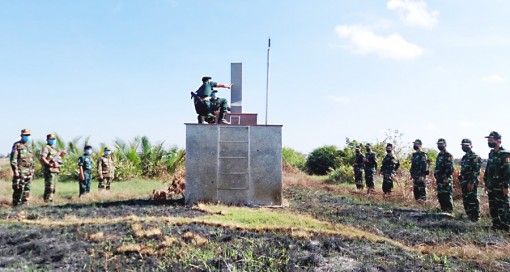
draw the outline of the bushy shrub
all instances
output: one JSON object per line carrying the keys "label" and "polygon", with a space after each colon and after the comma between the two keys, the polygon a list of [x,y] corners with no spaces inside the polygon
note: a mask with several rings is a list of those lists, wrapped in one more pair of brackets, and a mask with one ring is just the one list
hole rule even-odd
{"label": "bushy shrub", "polygon": [[351,166],[347,165],[342,165],[336,169],[332,170],[328,175],[328,176],[327,180],[332,182],[345,183],[353,183],[354,181],[354,174],[353,169]]}
{"label": "bushy shrub", "polygon": [[306,171],[306,155],[296,151],[291,148],[285,147],[283,147],[282,152],[282,161],[302,171]]}
{"label": "bushy shrub", "polygon": [[307,170],[310,174],[319,175],[325,175],[331,170],[337,169],[340,165],[338,158],[339,154],[335,146],[323,146],[314,150],[309,154],[306,162],[306,166]]}

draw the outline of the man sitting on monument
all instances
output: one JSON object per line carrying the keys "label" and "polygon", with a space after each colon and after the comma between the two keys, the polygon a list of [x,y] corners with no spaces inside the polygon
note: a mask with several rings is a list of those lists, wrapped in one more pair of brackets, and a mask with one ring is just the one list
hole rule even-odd
{"label": "man sitting on monument", "polygon": [[203,124],[206,120],[208,121],[214,118],[214,112],[219,110],[219,116],[217,122],[219,124],[231,124],[225,120],[225,115],[229,108],[228,101],[224,98],[216,97],[216,92],[218,91],[213,88],[226,88],[230,89],[233,84],[227,84],[219,83],[211,81],[212,78],[208,76],[205,76],[201,78],[203,83],[196,92],[195,103],[195,108],[198,115],[198,123]]}

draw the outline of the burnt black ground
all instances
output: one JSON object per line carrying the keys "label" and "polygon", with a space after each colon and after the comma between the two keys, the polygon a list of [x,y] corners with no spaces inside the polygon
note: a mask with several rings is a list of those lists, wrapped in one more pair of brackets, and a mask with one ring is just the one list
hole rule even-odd
{"label": "burnt black ground", "polygon": [[[136,237],[131,223],[122,223],[49,228],[35,225],[28,225],[15,222],[0,225],[0,270],[5,269],[24,271],[178,271],[240,271],[446,271],[471,271],[484,269],[476,264],[458,259],[412,253],[386,243],[374,243],[363,239],[358,240],[320,235],[308,239],[292,237],[284,233],[260,232],[240,230],[194,224],[178,226],[155,222],[143,224],[143,229],[157,228],[163,233],[155,237]],[[437,213],[420,210],[404,209],[387,205],[378,205],[325,191],[292,187],[285,190],[285,197],[290,203],[289,209],[298,213],[311,214],[321,220],[353,226],[411,245],[457,242],[460,246],[465,242],[491,243],[496,244],[507,241],[505,234],[494,234],[477,225],[461,219],[452,219]],[[23,210],[27,219],[47,218],[60,221],[69,215],[84,218],[110,218],[133,215],[140,216],[162,216],[197,217],[204,214],[178,203],[172,203],[168,205],[157,205],[147,199],[104,203],[59,205],[32,207],[14,210],[9,208],[0,209],[0,219],[13,218]],[[120,246],[134,244],[153,251],[145,252],[121,252]],[[207,243],[200,245],[185,237],[188,232],[206,239]],[[166,237],[176,238],[176,242],[169,246],[163,246]],[[95,240],[89,238],[96,233],[104,233],[104,239]],[[503,263],[495,268],[504,271],[507,267]]]}

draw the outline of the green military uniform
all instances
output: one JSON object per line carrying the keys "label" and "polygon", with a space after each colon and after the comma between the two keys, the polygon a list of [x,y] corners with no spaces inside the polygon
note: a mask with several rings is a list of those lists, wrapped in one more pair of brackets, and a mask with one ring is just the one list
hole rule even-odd
{"label": "green military uniform", "polygon": [[446,141],[443,139],[439,139],[437,143],[438,143],[438,149],[441,145],[443,150],[440,149],[440,151],[437,156],[436,161],[434,176],[436,180],[437,192],[438,201],[440,205],[442,211],[450,213],[453,211],[453,172],[454,168],[453,163],[453,158],[452,154],[446,151]]}
{"label": "green military uniform", "polygon": [[30,195],[30,185],[33,177],[34,169],[34,159],[32,149],[28,143],[30,135],[30,131],[27,129],[23,129],[21,135],[22,136],[29,137],[14,143],[10,155],[10,164],[13,172],[12,187],[13,191],[12,200],[12,205],[16,206],[27,203]]}
{"label": "green military uniform", "polygon": [[[392,151],[392,145],[388,143],[387,145],[387,153],[382,162],[381,168],[380,170],[383,176],[383,180],[382,189],[384,193],[391,193],[393,186],[393,179],[395,176],[396,172],[400,166],[400,164],[394,153]],[[389,149],[390,152],[388,152]]]}
{"label": "green military uniform", "polygon": [[223,98],[216,98],[214,88],[219,86],[217,82],[209,81],[212,78],[208,77],[203,77],[202,80],[203,83],[195,93],[201,99],[195,98],[194,103],[196,112],[198,115],[198,123],[202,123],[206,121],[210,123],[215,119],[214,111],[219,111],[218,123],[221,121],[227,123],[224,119],[225,115],[229,109],[229,105],[227,99]]}
{"label": "green military uniform", "polygon": [[93,167],[93,160],[90,154],[85,153],[85,154],[79,157],[78,162],[78,166],[82,168],[83,172],[83,175],[84,179],[83,180],[80,176],[79,185],[79,195],[81,196],[90,192],[90,188],[91,184]]}
{"label": "green military uniform", "polygon": [[[496,152],[495,148],[491,150],[484,175],[484,180],[486,188],[488,192],[489,202],[489,211],[492,218],[493,226],[494,229],[510,230],[509,205],[508,196],[504,194],[504,189],[508,190],[510,181],[510,152],[501,147]],[[493,137],[495,139],[502,139],[498,132],[492,132],[489,137]]]}
{"label": "green military uniform", "polygon": [[[59,167],[55,167],[51,164],[49,165],[42,162],[43,165],[43,169],[45,185],[44,193],[43,198],[45,202],[52,202],[56,189],[56,184],[58,181],[60,169]],[[50,163],[54,163],[54,158],[59,156],[60,152],[51,145],[47,143],[42,150],[40,156],[41,162],[42,158],[46,158]],[[55,135],[51,134],[47,136],[47,140],[55,139]]]}
{"label": "green military uniform", "polygon": [[[426,200],[426,191],[427,181],[426,177],[429,173],[427,159],[427,154],[422,151],[417,151],[412,154],[412,159],[410,171],[411,176],[413,180],[413,190],[414,196],[416,200]],[[413,143],[421,146],[422,142],[418,139]]]}
{"label": "green military uniform", "polygon": [[355,162],[353,166],[353,168],[355,176],[355,182],[357,189],[362,189],[364,188],[363,181],[363,176],[364,160],[365,156],[361,153],[359,148],[356,148],[356,152]]}
{"label": "green military uniform", "polygon": [[[468,139],[463,139],[462,142],[463,146],[466,145],[470,147],[466,149],[463,147],[466,153],[462,158],[461,163],[460,182],[462,189],[463,205],[466,213],[470,220],[474,221],[478,221],[480,218],[480,213],[478,193],[479,176],[480,170],[482,163],[481,157],[479,156],[471,150],[471,141]],[[470,183],[473,189],[469,192],[468,186]]]}
{"label": "green military uniform", "polygon": [[[377,158],[375,153],[370,150],[369,152],[367,149],[367,152],[365,156],[364,165],[364,169],[366,185],[369,190],[373,190],[375,186],[374,183],[374,176],[376,172],[377,166]],[[370,145],[367,145],[367,148],[370,148]]]}
{"label": "green military uniform", "polygon": [[99,181],[98,188],[101,190],[105,189],[109,191],[111,186],[111,182],[114,178],[114,166],[113,159],[108,151],[112,152],[106,146],[104,150],[105,154],[98,159],[97,168],[98,169]]}

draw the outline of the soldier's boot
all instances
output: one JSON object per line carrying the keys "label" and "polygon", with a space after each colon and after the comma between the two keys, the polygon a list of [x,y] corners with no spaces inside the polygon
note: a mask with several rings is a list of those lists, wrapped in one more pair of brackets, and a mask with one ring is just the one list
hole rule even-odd
{"label": "soldier's boot", "polygon": [[197,117],[198,121],[198,124],[203,124],[207,123],[205,121],[205,117],[201,115],[198,115]]}
{"label": "soldier's boot", "polygon": [[217,123],[220,124],[225,124],[230,125],[231,123],[226,120],[225,117],[225,112],[220,112],[219,115]]}
{"label": "soldier's boot", "polygon": [[27,205],[28,203],[29,198],[30,194],[30,192],[28,191],[24,191],[26,192],[23,192],[21,203],[23,205]]}

